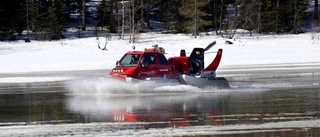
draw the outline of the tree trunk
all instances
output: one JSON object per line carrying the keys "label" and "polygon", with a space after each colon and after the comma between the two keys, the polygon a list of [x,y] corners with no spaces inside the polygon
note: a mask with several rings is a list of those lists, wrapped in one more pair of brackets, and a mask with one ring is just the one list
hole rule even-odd
{"label": "tree trunk", "polygon": [[213,7],[214,11],[214,22],[216,31],[216,35],[218,35],[218,17],[217,13],[218,15],[218,10],[217,1],[215,1],[214,4],[214,9]]}
{"label": "tree trunk", "polygon": [[297,8],[297,1],[294,1],[294,6],[295,6],[294,10],[295,8],[294,19],[294,23],[293,26],[294,24],[293,28],[294,26],[293,31],[294,34],[298,34],[298,12],[299,10]]}
{"label": "tree trunk", "polygon": [[194,27],[194,37],[197,38],[197,18],[198,20],[197,13],[197,0],[195,0],[195,7],[194,11],[195,9],[194,13],[195,11],[194,24],[195,22]]}
{"label": "tree trunk", "polygon": [[223,16],[223,12],[224,0],[221,0],[220,10],[219,23],[220,21],[219,31],[219,35],[222,35],[222,26]]}
{"label": "tree trunk", "polygon": [[262,4],[261,0],[259,0],[258,7],[258,19],[257,23],[258,23],[257,29],[258,33],[261,33],[261,28],[262,24],[261,19],[262,5]]}
{"label": "tree trunk", "polygon": [[82,31],[86,31],[86,5],[85,0],[82,0]]}
{"label": "tree trunk", "polygon": [[131,6],[130,11],[130,18],[129,16],[130,24],[129,22],[130,30],[129,28],[130,32],[129,31],[130,35],[129,41],[130,43],[134,43],[133,40],[134,42],[133,38],[134,40],[134,23],[135,11],[134,13],[135,9],[135,5],[134,7],[135,0],[133,0],[131,2],[131,4],[130,8]]}
{"label": "tree trunk", "polygon": [[115,8],[116,12],[117,26],[117,32],[119,36],[119,39],[121,39],[120,26],[120,18],[119,14],[120,16],[119,9],[119,3],[120,2],[116,1],[116,10]]}
{"label": "tree trunk", "polygon": [[146,7],[146,20],[148,30],[150,27],[150,15],[149,17],[150,11],[149,10],[150,2],[151,1],[147,0]]}
{"label": "tree trunk", "polygon": [[319,26],[319,17],[318,4],[318,0],[314,0],[315,4],[314,9],[314,15],[315,25],[318,26]]}
{"label": "tree trunk", "polygon": [[279,32],[278,26],[279,14],[279,0],[277,0],[276,10],[277,8],[276,13],[276,21],[275,28],[276,30],[275,31],[277,35]]}
{"label": "tree trunk", "polygon": [[122,41],[124,39],[124,35],[125,21],[125,9],[124,0],[122,0],[122,26],[121,37]]}

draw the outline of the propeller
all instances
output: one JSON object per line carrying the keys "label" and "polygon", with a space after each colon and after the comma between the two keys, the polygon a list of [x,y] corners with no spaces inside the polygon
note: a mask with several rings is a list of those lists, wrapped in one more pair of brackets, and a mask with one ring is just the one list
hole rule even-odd
{"label": "propeller", "polygon": [[213,47],[215,44],[216,46],[216,41],[214,41],[208,45],[204,50],[206,51]]}

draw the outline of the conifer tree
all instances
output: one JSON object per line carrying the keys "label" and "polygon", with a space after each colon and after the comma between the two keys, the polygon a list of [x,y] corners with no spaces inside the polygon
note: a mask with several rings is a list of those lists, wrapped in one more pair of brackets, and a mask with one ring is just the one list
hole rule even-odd
{"label": "conifer tree", "polygon": [[53,7],[49,9],[48,18],[49,22],[46,28],[48,28],[45,30],[48,30],[49,36],[49,40],[55,40],[60,39],[64,36],[62,35],[63,27],[59,20],[60,18],[58,16],[57,12],[58,8],[57,7]]}
{"label": "conifer tree", "polygon": [[210,14],[203,11],[203,8],[211,1],[207,0],[185,0],[184,2],[183,0],[182,6],[179,10],[180,14],[182,14],[185,18],[185,27],[187,32],[192,32],[195,37],[197,37],[199,34],[199,28],[200,28],[211,23],[210,21],[207,21],[202,18],[206,17],[211,15]]}
{"label": "conifer tree", "polygon": [[42,35],[41,39],[45,39],[54,40],[60,39],[64,37],[62,34],[63,30],[63,26],[66,20],[65,17],[66,14],[63,13],[62,8],[63,1],[61,0],[58,0],[54,1],[49,1],[48,6],[48,11],[41,14],[39,14],[36,20],[35,27],[36,25],[36,31],[38,32],[42,32],[43,35]]}
{"label": "conifer tree", "polygon": [[36,0],[27,0],[25,4],[25,8],[26,14],[25,13],[26,23],[27,30],[29,33],[29,30],[34,31],[35,31],[35,24],[38,14],[38,6]]}
{"label": "conifer tree", "polygon": [[24,21],[25,23],[23,16],[23,0],[8,0],[4,1],[1,1],[0,6],[0,40],[7,40],[12,39],[10,40],[16,39],[14,34],[16,33],[21,34],[25,26]]}
{"label": "conifer tree", "polygon": [[314,15],[313,20],[314,18],[314,24],[317,26],[319,26],[319,7],[318,3],[319,1],[318,0],[314,0],[314,6],[315,4],[314,9]]}
{"label": "conifer tree", "polygon": [[259,24],[259,5],[260,7],[259,1],[261,0],[243,0],[239,3],[240,9],[239,7],[240,17],[238,18],[242,23],[241,27],[246,30],[248,30],[250,31],[250,35],[252,35],[252,31],[255,30],[257,30],[258,33],[259,27],[257,24]]}
{"label": "conifer tree", "polygon": [[220,35],[219,31],[217,31],[222,29],[223,20],[226,14],[226,8],[224,0],[211,0],[204,9],[206,11],[204,12],[210,13],[208,14],[212,16],[207,16],[203,18],[206,20],[211,21],[211,24],[206,27],[207,28],[212,28],[216,30],[216,34],[219,35]]}
{"label": "conifer tree", "polygon": [[114,15],[112,11],[112,4],[114,3],[108,2],[105,0],[101,0],[100,4],[98,5],[97,10],[98,23],[101,28],[101,29],[105,27],[108,27],[112,33],[117,31],[115,26],[116,26],[114,19],[115,21]]}
{"label": "conifer tree", "polygon": [[303,11],[306,9],[306,4],[305,6],[304,1],[298,0],[265,0],[261,11],[262,15],[262,23],[261,21],[262,27],[262,32],[266,32],[283,33],[294,31],[296,34],[299,29],[299,28],[304,17],[305,16]]}
{"label": "conifer tree", "polygon": [[284,23],[284,24],[288,24],[289,23],[293,25],[289,25],[289,27],[287,29],[288,32],[295,34],[301,33],[302,32],[301,27],[302,23],[306,16],[304,12],[306,9],[307,8],[304,2],[305,1],[299,0],[288,0],[287,4],[286,4],[288,8],[287,10],[289,14],[288,15],[289,21],[285,22]]}

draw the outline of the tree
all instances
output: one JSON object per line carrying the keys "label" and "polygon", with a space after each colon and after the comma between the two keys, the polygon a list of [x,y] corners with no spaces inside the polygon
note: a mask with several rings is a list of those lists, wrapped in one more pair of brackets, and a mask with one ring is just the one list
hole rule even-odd
{"label": "tree", "polygon": [[287,7],[288,7],[287,11],[289,12],[288,16],[289,18],[289,22],[284,22],[292,24],[288,29],[289,32],[295,34],[301,33],[302,32],[301,27],[302,23],[305,18],[305,16],[304,11],[306,10],[306,6],[304,2],[305,1],[297,0],[288,0]]}
{"label": "tree", "polygon": [[65,17],[62,10],[62,0],[57,0],[53,2],[53,4],[49,10],[48,15],[48,19],[50,22],[48,24],[48,28],[50,32],[49,37],[50,40],[55,40],[60,39],[64,37],[62,34],[63,30],[63,25],[65,21]]}
{"label": "tree", "polygon": [[265,0],[263,6],[262,4],[261,13],[261,32],[266,32],[283,33],[292,32],[293,29],[295,33],[301,28],[299,28],[303,19],[304,19],[305,13],[303,12],[306,8],[306,6],[305,1],[297,0]]}
{"label": "tree", "polygon": [[211,21],[211,25],[210,25],[205,28],[209,29],[212,28],[216,30],[216,34],[219,35],[220,35],[219,30],[221,30],[222,23],[223,21],[223,17],[225,16],[226,12],[226,8],[224,4],[224,0],[211,0],[204,9],[204,11],[210,14],[212,16],[206,16],[204,19]]}
{"label": "tree", "polygon": [[[223,22],[221,17],[222,24],[219,30],[220,32],[219,34],[223,37],[225,38],[232,39],[234,36],[236,32],[236,31],[240,25],[240,19],[238,15],[238,5],[237,1],[227,1],[227,9],[229,9],[224,17]],[[223,1],[222,3],[224,3]],[[229,3],[230,2],[232,3]]]}
{"label": "tree", "polygon": [[82,26],[81,27],[82,31],[86,31],[86,0],[82,0]]}
{"label": "tree", "polygon": [[180,12],[180,8],[182,8],[183,4],[182,5],[182,0],[173,0],[173,5],[172,3],[173,9],[173,18],[175,19],[171,21],[175,24],[173,26],[174,28],[173,33],[185,33],[186,31],[185,25],[186,17]]}
{"label": "tree", "polygon": [[319,1],[318,0],[314,0],[314,6],[315,4],[314,9],[314,21],[316,26],[319,26],[319,4],[318,6]]}
{"label": "tree", "polygon": [[124,39],[125,23],[125,4],[124,0],[122,0],[121,4],[122,2],[122,26],[121,31],[122,29],[121,34],[121,39]]}
{"label": "tree", "polygon": [[11,40],[16,39],[16,33],[21,34],[25,26],[25,22],[23,17],[23,13],[25,13],[25,11],[23,11],[23,5],[24,1],[22,0],[13,0],[9,1],[2,1],[0,4],[0,40]]}
{"label": "tree", "polygon": [[98,23],[101,28],[101,29],[105,27],[109,28],[112,33],[116,32],[115,26],[116,26],[115,22],[113,21],[115,20],[114,15],[112,11],[113,11],[112,5],[114,5],[113,1],[106,2],[106,0],[102,0],[97,8],[97,11]]}
{"label": "tree", "polygon": [[28,30],[34,31],[35,29],[35,24],[38,14],[38,5],[36,1],[37,0],[27,0],[25,6],[26,16],[25,14],[26,22],[27,33],[30,31]]}
{"label": "tree", "polygon": [[[37,32],[42,35],[39,35],[38,39],[44,39],[55,40],[60,39],[64,37],[62,34],[63,30],[63,27],[66,22],[66,19],[69,14],[70,13],[65,13],[62,8],[63,6],[63,0],[57,0],[53,1],[49,0],[51,1],[38,1],[36,9],[38,9],[37,12],[30,12],[33,14],[28,14],[28,19],[31,19],[30,22],[32,25],[32,31]],[[29,10],[32,11],[33,9]]]}
{"label": "tree", "polygon": [[259,8],[260,4],[259,3],[260,0],[243,0],[239,3],[240,7],[240,18],[238,18],[241,22],[242,23],[241,26],[243,29],[251,31],[250,32],[250,36],[252,35],[252,31],[255,30],[257,30],[258,32],[259,28],[258,25],[255,24],[259,24],[259,18],[258,20],[259,14]]}
{"label": "tree", "polygon": [[[171,0],[160,0],[153,4],[157,7],[154,7],[159,9],[157,14],[158,14],[159,18],[156,17],[155,19],[159,19],[157,20],[159,21],[163,24],[165,29],[170,29],[170,28],[172,24],[173,19],[174,21],[174,16],[172,15],[176,14],[173,12],[175,11],[174,6],[171,6],[175,3]],[[156,16],[158,15],[153,15]]]}
{"label": "tree", "polygon": [[203,19],[205,17],[210,16],[210,13],[207,13],[203,11],[203,8],[211,1],[207,0],[187,0],[183,2],[182,6],[179,10],[180,14],[184,16],[185,18],[187,32],[192,32],[195,37],[196,38],[199,34],[199,28],[203,27],[203,26],[211,24],[211,22]]}
{"label": "tree", "polygon": [[130,15],[129,19],[130,33],[130,41],[131,43],[135,43],[137,39],[138,33],[141,30],[144,23],[143,19],[142,18],[138,13],[142,12],[144,9],[146,5],[144,5],[144,1],[142,0],[131,0],[130,7]]}

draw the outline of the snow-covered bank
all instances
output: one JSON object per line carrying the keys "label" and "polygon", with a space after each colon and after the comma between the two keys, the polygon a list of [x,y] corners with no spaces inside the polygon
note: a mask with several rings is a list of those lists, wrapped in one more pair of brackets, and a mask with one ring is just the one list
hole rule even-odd
{"label": "snow-covered bank", "polygon": [[[225,44],[225,39],[215,36],[202,36],[196,39],[190,36],[182,34],[168,34],[147,33],[139,35],[139,41],[133,44],[128,42],[128,40],[119,40],[117,36],[113,36],[112,40],[107,43],[107,51],[98,48],[99,41],[94,37],[75,39],[66,39],[58,41],[33,41],[29,44],[22,41],[12,42],[0,42],[0,74],[9,73],[37,72],[48,71],[83,70],[110,69],[114,66],[116,61],[128,50],[132,50],[132,46],[136,46],[136,50],[142,50],[146,47],[156,44],[165,48],[167,57],[179,55],[180,49],[185,49],[190,52],[195,47],[205,47],[210,43],[216,39],[217,43],[210,51],[215,51],[221,47],[224,51],[220,67],[224,67],[232,65],[247,65],[287,63],[316,62],[320,62],[320,45],[314,44],[310,34],[292,35],[244,37],[236,38],[233,45]],[[100,46],[103,46],[105,42],[104,38],[100,37]],[[212,53],[205,59],[210,61],[215,54]]]}

